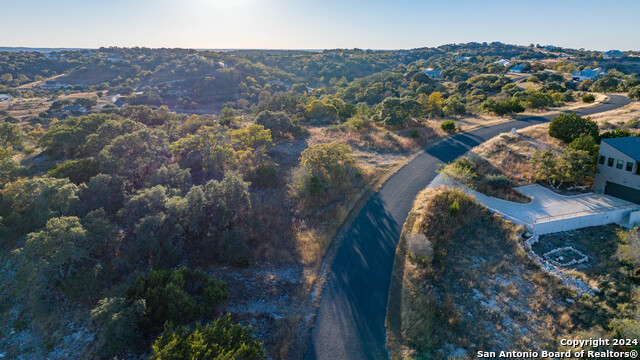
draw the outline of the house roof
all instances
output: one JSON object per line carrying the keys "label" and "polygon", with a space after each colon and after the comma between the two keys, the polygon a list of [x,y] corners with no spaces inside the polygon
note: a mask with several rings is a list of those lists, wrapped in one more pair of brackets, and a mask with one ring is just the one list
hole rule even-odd
{"label": "house roof", "polygon": [[610,55],[617,55],[615,56],[623,55],[623,53],[621,51],[617,50],[610,50],[605,53],[605,54]]}
{"label": "house roof", "polygon": [[61,110],[65,111],[78,112],[78,111],[83,112],[81,111],[86,111],[86,108],[78,105],[70,105],[65,107]]}
{"label": "house roof", "polygon": [[595,68],[597,69],[587,69],[580,71],[576,71],[572,73],[572,76],[578,77],[579,76],[591,78],[594,78],[600,75],[603,75],[607,73],[599,68]]}
{"label": "house roof", "polygon": [[525,65],[526,64],[520,64],[515,66],[514,66],[509,69],[510,70],[523,70]]}
{"label": "house roof", "polygon": [[426,74],[440,74],[441,72],[441,70],[436,70],[432,68],[427,68],[427,69],[423,71]]}
{"label": "house roof", "polygon": [[629,137],[615,138],[607,139],[603,139],[602,141],[613,147],[634,159],[637,161],[640,161],[640,138],[636,136],[631,136]]}

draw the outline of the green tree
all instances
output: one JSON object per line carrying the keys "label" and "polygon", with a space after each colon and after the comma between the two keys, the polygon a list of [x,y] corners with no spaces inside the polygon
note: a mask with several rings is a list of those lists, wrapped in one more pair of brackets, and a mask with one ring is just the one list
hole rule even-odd
{"label": "green tree", "polygon": [[335,123],[338,119],[338,110],[332,105],[326,104],[319,100],[314,100],[308,107],[307,111],[309,120],[314,123],[321,124],[325,125]]}
{"label": "green tree", "polygon": [[22,235],[33,230],[45,226],[50,218],[76,214],[78,210],[79,201],[78,194],[79,188],[67,179],[33,178],[28,180],[22,179],[6,184],[2,191],[2,205],[3,225],[14,235]]}
{"label": "green tree", "polygon": [[617,89],[619,82],[615,77],[610,75],[607,75],[595,81],[591,86],[591,91],[598,92],[609,92],[614,91]]}
{"label": "green tree", "polygon": [[566,114],[561,114],[555,117],[550,123],[548,132],[550,136],[561,140],[567,143],[569,143],[580,136],[587,135],[597,139],[599,135],[599,129],[597,124],[588,117],[584,119],[574,112]]}
{"label": "green tree", "polygon": [[631,99],[640,100],[640,84],[629,89],[628,96]]}
{"label": "green tree", "polygon": [[528,95],[525,101],[525,107],[532,109],[541,109],[545,108],[551,104],[552,100],[551,96],[545,93],[537,92],[533,92]]}
{"label": "green tree", "polygon": [[218,123],[221,125],[225,126],[229,126],[234,124],[238,122],[238,118],[236,110],[228,107],[224,107],[221,111],[219,116],[218,117]]}
{"label": "green tree", "polygon": [[270,130],[273,137],[277,139],[292,136],[294,136],[303,132],[303,128],[298,123],[293,121],[285,112],[273,112],[266,110],[259,113],[256,119],[256,124],[264,126],[264,128]]}
{"label": "green tree", "polygon": [[168,155],[167,136],[165,132],[161,130],[142,129],[133,133],[120,136],[116,138],[100,152],[98,159],[99,159],[101,171],[107,174],[112,174],[121,176],[130,181],[135,187],[139,187],[147,176],[148,176],[164,164],[168,162]]}
{"label": "green tree", "polygon": [[549,183],[549,185],[553,186],[558,183],[562,183],[565,175],[562,170],[564,166],[561,159],[556,152],[549,150],[537,150],[529,160],[536,170],[538,177],[543,179]]}
{"label": "green tree", "polygon": [[72,182],[77,185],[88,182],[90,178],[98,174],[99,170],[99,164],[97,161],[90,159],[83,159],[79,160],[68,160],[62,163],[57,164],[55,167],[47,172],[50,177],[61,178],[67,178]]}
{"label": "green tree", "polygon": [[459,95],[453,95],[445,100],[443,110],[445,115],[462,115],[466,113],[466,108]]}
{"label": "green tree", "polygon": [[45,288],[61,285],[65,279],[81,270],[86,261],[96,261],[90,258],[92,244],[88,242],[87,232],[82,226],[77,217],[61,217],[50,219],[47,223],[45,229],[28,235],[22,252],[28,261],[29,270],[32,274],[29,278]]}
{"label": "green tree", "polygon": [[5,148],[10,146],[16,148],[21,148],[26,137],[22,129],[19,125],[6,122],[2,122],[4,123],[0,123],[0,146]]}
{"label": "green tree", "polygon": [[99,329],[103,338],[105,355],[110,358],[121,352],[128,350],[137,350],[140,344],[143,340],[143,334],[140,327],[145,318],[146,310],[146,305],[144,300],[137,300],[133,301],[117,297],[115,298],[105,298],[99,301],[96,307],[91,310],[91,317]]}
{"label": "green tree", "polygon": [[15,180],[19,177],[25,175],[27,169],[22,166],[15,160],[13,158],[14,151],[10,148],[6,148],[0,147],[0,183],[5,184]]}
{"label": "green tree", "polygon": [[187,327],[168,325],[163,333],[153,344],[150,359],[155,360],[171,359],[180,360],[190,360],[194,359],[203,360],[241,359],[246,360],[261,360],[267,358],[261,344],[253,337],[251,328],[246,328],[231,323],[229,315],[217,319],[204,327],[198,323],[194,330]]}
{"label": "green tree", "polygon": [[79,189],[79,197],[81,201],[83,210],[89,212],[100,208],[104,208],[106,212],[112,215],[116,213],[123,205],[124,201],[125,183],[124,178],[114,175],[99,174],[91,178],[87,184],[82,184]]}
{"label": "green tree", "polygon": [[567,146],[567,149],[582,150],[587,151],[591,157],[595,160],[599,152],[599,146],[594,138],[590,135],[583,135],[576,138]]}
{"label": "green tree", "polygon": [[177,269],[156,271],[152,270],[146,275],[139,276],[131,287],[126,292],[126,298],[131,301],[143,300],[146,306],[146,318],[143,326],[145,330],[152,332],[161,330],[166,321],[176,324],[186,324],[206,316],[213,316],[219,307],[228,297],[225,283],[214,279],[203,272],[182,267]]}
{"label": "green tree", "polygon": [[568,148],[563,152],[561,164],[566,164],[566,168],[561,170],[564,173],[563,180],[581,185],[585,184],[592,183],[596,170],[596,164],[595,157],[585,150],[577,150],[572,148]]}

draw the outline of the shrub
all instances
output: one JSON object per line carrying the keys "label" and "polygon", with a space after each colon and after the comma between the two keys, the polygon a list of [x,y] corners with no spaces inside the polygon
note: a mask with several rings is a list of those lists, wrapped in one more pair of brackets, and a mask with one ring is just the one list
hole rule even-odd
{"label": "shrub", "polygon": [[569,149],[580,150],[587,151],[590,155],[595,157],[599,152],[599,145],[597,145],[596,140],[590,135],[582,135],[571,142],[567,147]]}
{"label": "shrub", "polygon": [[178,324],[186,324],[207,315],[213,315],[218,306],[228,298],[225,283],[211,278],[203,272],[182,267],[178,269],[155,271],[151,270],[149,274],[139,276],[134,285],[126,290],[126,298],[131,301],[144,300],[147,307],[147,312],[145,326],[147,330],[154,331],[162,329],[163,324],[168,321]]}
{"label": "shrub", "polygon": [[271,164],[260,164],[256,167],[255,176],[252,183],[257,186],[264,188],[272,188],[276,186],[278,177],[277,174],[277,169],[275,165]]}
{"label": "shrub", "polygon": [[566,143],[570,143],[575,139],[583,135],[588,135],[597,138],[599,134],[599,129],[597,124],[588,117],[584,119],[574,112],[566,114],[561,114],[555,117],[550,123],[548,132],[550,136],[561,140]]}
{"label": "shrub", "polygon": [[424,234],[417,233],[413,234],[409,234],[406,239],[407,249],[409,253],[410,258],[415,261],[421,263],[426,264],[432,259],[433,255],[433,248],[431,243]]}
{"label": "shrub", "polygon": [[460,209],[460,205],[457,199],[453,201],[454,202],[450,205],[449,210],[450,214],[453,216],[457,215],[459,213]]}
{"label": "shrub", "polygon": [[584,103],[593,103],[595,100],[595,96],[592,94],[587,94],[582,97],[583,104]]}
{"label": "shrub", "polygon": [[200,359],[205,360],[228,359],[259,360],[267,358],[260,342],[253,337],[251,328],[246,328],[236,324],[232,324],[229,315],[217,319],[204,327],[198,323],[194,330],[184,326],[168,325],[162,335],[152,344],[152,353],[149,359],[154,360],[168,359],[183,360]]}
{"label": "shrub", "polygon": [[457,129],[454,121],[452,120],[446,120],[441,123],[440,128],[444,131],[448,133],[452,133],[456,132]]}
{"label": "shrub", "polygon": [[625,128],[615,128],[615,129],[604,133],[600,135],[600,139],[607,139],[612,138],[627,137],[632,136],[632,134],[630,130]]}
{"label": "shrub", "polygon": [[490,99],[483,102],[482,107],[485,111],[494,113],[501,116],[513,113],[520,113],[525,110],[524,106],[518,100],[500,101],[496,102],[495,100]]}
{"label": "shrub", "polygon": [[509,180],[505,175],[501,174],[492,174],[486,176],[486,181],[492,185],[498,187],[508,187],[510,182],[509,181]]}
{"label": "shrub", "polygon": [[419,133],[417,129],[413,129],[411,132],[411,137],[413,138],[417,138],[419,137]]}

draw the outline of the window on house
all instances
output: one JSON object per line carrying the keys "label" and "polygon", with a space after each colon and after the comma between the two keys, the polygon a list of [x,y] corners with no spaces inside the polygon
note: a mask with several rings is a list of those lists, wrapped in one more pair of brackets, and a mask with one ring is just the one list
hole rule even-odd
{"label": "window on house", "polygon": [[606,164],[610,167],[613,167],[614,163],[614,158],[609,157],[608,159],[608,163]]}
{"label": "window on house", "polygon": [[623,167],[624,161],[622,160],[617,160],[616,168],[619,169],[623,169]]}
{"label": "window on house", "polygon": [[605,156],[600,156],[599,159],[599,164],[604,165],[605,161]]}
{"label": "window on house", "polygon": [[626,171],[627,171],[631,172],[633,169],[633,165],[635,165],[631,162],[627,162],[626,165]]}
{"label": "window on house", "polygon": [[640,162],[636,162],[636,174],[639,175],[640,175]]}

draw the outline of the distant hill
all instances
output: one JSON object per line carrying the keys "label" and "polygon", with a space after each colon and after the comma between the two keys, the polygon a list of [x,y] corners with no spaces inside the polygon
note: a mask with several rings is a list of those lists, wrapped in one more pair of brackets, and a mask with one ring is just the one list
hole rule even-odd
{"label": "distant hill", "polygon": [[46,53],[63,51],[67,51],[86,50],[83,48],[41,48],[19,47],[0,47],[0,52],[31,52]]}

